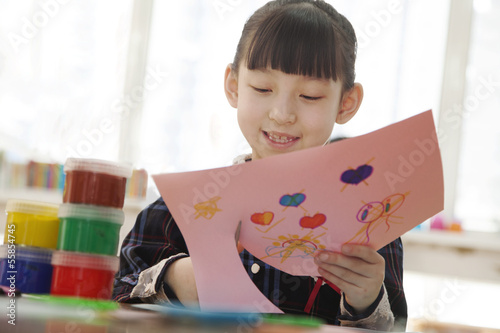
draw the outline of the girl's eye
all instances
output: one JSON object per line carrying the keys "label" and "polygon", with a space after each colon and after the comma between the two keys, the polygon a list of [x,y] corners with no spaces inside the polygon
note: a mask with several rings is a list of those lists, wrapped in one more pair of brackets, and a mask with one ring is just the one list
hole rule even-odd
{"label": "girl's eye", "polygon": [[270,89],[266,89],[254,87],[252,87],[256,92],[263,93],[267,93],[272,91]]}
{"label": "girl's eye", "polygon": [[316,97],[304,95],[302,95],[300,96],[307,100],[314,101],[321,99],[323,97]]}

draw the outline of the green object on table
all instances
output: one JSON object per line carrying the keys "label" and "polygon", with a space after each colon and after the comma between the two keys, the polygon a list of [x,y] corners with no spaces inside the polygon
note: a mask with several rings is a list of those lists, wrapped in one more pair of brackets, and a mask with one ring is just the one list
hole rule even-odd
{"label": "green object on table", "polygon": [[67,297],[44,295],[40,295],[26,294],[22,296],[34,301],[38,301],[46,303],[53,305],[60,305],[70,307],[82,307],[98,311],[106,311],[115,310],[119,308],[119,304],[117,302],[104,300],[90,299],[79,298],[73,297]]}
{"label": "green object on table", "polygon": [[322,325],[326,324],[326,322],[320,318],[304,316],[297,315],[277,314],[264,314],[262,317],[263,323],[270,324],[291,325],[296,326],[315,327],[319,327]]}

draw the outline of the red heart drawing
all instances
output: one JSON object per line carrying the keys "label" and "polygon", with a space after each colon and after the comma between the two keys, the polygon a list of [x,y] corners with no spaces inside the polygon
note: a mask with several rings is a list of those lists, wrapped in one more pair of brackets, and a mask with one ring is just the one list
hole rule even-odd
{"label": "red heart drawing", "polygon": [[314,229],[322,225],[326,222],[326,216],[323,214],[319,213],[317,214],[316,214],[312,217],[308,216],[304,216],[304,217],[300,219],[300,226],[304,228],[309,228]]}
{"label": "red heart drawing", "polygon": [[263,213],[256,213],[251,216],[251,221],[254,223],[261,225],[269,225],[272,221],[274,217],[274,214],[271,212],[265,212]]}

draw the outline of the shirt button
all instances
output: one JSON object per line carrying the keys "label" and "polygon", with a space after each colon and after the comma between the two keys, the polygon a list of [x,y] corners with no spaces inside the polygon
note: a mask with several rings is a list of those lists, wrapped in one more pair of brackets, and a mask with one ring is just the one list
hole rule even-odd
{"label": "shirt button", "polygon": [[251,270],[253,274],[257,274],[259,272],[260,268],[260,266],[256,263],[255,263],[251,266]]}

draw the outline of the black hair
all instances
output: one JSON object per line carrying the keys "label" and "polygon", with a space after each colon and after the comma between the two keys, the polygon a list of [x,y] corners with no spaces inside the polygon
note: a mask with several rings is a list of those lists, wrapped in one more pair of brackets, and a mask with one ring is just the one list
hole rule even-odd
{"label": "black hair", "polygon": [[237,73],[243,58],[248,69],[264,69],[269,67],[290,74],[296,74],[343,81],[343,91],[350,90],[354,86],[357,42],[354,30],[349,21],[329,4],[321,0],[277,0],[269,2],[254,13],[244,26],[233,63],[233,70]]}

